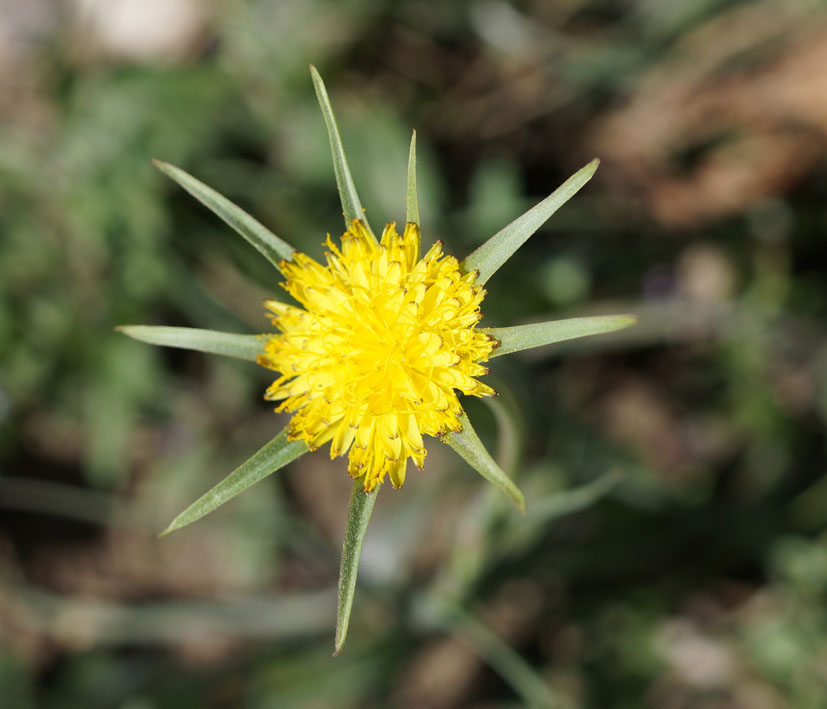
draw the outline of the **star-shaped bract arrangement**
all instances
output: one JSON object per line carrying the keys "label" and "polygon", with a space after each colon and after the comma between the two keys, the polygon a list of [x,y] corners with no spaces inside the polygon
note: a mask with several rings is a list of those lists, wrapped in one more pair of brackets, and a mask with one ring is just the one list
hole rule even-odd
{"label": "star-shaped bract arrangement", "polygon": [[226,355],[254,361],[281,374],[267,391],[266,399],[282,401],[278,409],[294,413],[288,427],[174,519],[162,534],[187,526],[303,454],[330,442],[330,457],[349,453],[348,472],[355,480],[351,497],[340,571],[335,653],[340,652],[346,637],[362,545],[379,487],[387,476],[398,489],[404,482],[408,458],[421,468],[427,454],[424,436],[437,436],[525,512],[524,496],[483,447],[456,395],[492,396],[496,392],[478,379],[489,371],[482,363],[492,357],[565,340],[619,330],[637,321],[630,315],[587,317],[505,328],[478,328],[486,280],[555,212],[593,176],[599,161],[592,161],[541,202],[498,232],[461,262],[444,252],[439,241],[420,257],[421,236],[416,181],[416,133],[412,137],[408,161],[406,225],[401,236],[391,222],[378,241],[365,217],[350,171],[324,83],[314,67],[310,69],[327,129],[346,229],[338,245],[328,237],[325,265],[297,251],[231,202],[179,168],[155,160],[156,166],[219,216],[264,255],[287,280],[282,285],[301,307],[274,300],[265,302],[277,332],[260,335],[244,335],[189,328],[138,326],[119,327],[123,333],[145,342]]}

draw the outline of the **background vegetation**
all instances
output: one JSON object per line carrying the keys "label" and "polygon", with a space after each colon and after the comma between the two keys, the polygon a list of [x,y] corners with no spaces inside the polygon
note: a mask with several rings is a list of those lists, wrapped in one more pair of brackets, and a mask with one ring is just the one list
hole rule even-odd
{"label": "background vegetation", "polygon": [[[352,707],[520,707],[809,708],[827,704],[827,499],[825,429],[827,422],[827,12],[817,0],[560,0],[426,2],[422,0],[154,0],[0,1],[0,703],[13,708]],[[363,201],[374,223],[402,219],[409,129],[418,129],[424,239],[441,238],[461,257],[594,156],[604,159],[597,177],[492,279],[485,323],[494,326],[584,313],[637,312],[641,325],[618,334],[495,361],[490,381],[502,394],[492,411],[470,401],[477,425],[528,494],[529,514],[521,519],[448,449],[432,443],[425,472],[410,475],[403,492],[383,490],[368,534],[348,647],[331,659],[336,574],[350,484],[343,462],[309,455],[190,528],[158,541],[157,530],[284,425],[261,397],[271,375],[253,365],[142,345],[112,332],[116,324],[141,322],[255,332],[268,329],[260,300],[280,291],[267,262],[151,166],[151,156],[177,164],[232,198],[297,247],[319,256],[324,235],[342,228],[327,141],[306,66],[316,63],[328,84]]]}

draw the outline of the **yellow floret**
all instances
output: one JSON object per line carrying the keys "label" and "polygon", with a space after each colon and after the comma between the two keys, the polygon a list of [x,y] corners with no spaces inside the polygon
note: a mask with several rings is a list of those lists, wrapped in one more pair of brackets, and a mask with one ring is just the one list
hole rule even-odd
{"label": "yellow floret", "polygon": [[276,411],[295,412],[289,427],[290,438],[303,440],[313,449],[331,441],[331,458],[349,453],[349,474],[355,478],[364,478],[365,491],[370,491],[388,475],[396,488],[403,484],[408,457],[421,469],[426,456],[422,435],[434,436],[461,429],[457,418],[463,413],[455,391],[477,396],[495,395],[492,389],[474,378],[488,372],[482,365],[497,344],[493,338],[475,329],[485,291],[475,284],[476,273],[463,274],[455,257],[443,254],[440,242],[434,245],[423,258],[419,258],[420,233],[417,225],[408,223],[402,236],[388,223],[378,245],[360,221],[354,220],[338,247],[327,237],[326,266],[299,252],[280,266],[287,279],[283,286],[305,309],[273,301],[266,302],[273,324],[281,331],[270,337],[258,363],[283,374],[267,390],[266,399],[283,401]]}

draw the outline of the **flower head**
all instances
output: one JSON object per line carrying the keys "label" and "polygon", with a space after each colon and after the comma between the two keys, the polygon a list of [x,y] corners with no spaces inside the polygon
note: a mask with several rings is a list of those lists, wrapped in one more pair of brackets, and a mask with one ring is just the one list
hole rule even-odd
{"label": "flower head", "polygon": [[289,427],[289,438],[306,442],[312,450],[330,441],[331,458],[349,453],[349,474],[363,479],[365,491],[370,491],[388,475],[395,488],[403,486],[408,457],[421,469],[426,455],[423,434],[434,436],[461,429],[462,409],[455,392],[478,396],[493,396],[495,391],[475,378],[489,371],[479,363],[486,361],[497,343],[493,337],[476,329],[485,289],[475,284],[477,272],[463,274],[455,257],[443,254],[439,241],[420,259],[420,227],[409,222],[401,236],[392,223],[387,225],[378,244],[360,220],[353,220],[341,240],[341,248],[327,238],[326,266],[299,252],[280,266],[287,280],[283,286],[305,309],[270,300],[266,304],[280,333],[269,338],[257,362],[282,374],[267,391],[266,399],[283,401],[277,410],[295,412]]}
{"label": "flower head", "polygon": [[299,252],[223,196],[177,167],[156,161],[156,165],[230,225],[287,278],[283,286],[304,308],[270,300],[266,304],[278,333],[256,336],[177,327],[127,326],[120,330],[143,341],[233,356],[255,361],[282,374],[267,390],[268,399],[282,402],[277,409],[294,413],[289,426],[176,517],[163,534],[196,521],[253,484],[312,449],[329,442],[331,457],[349,453],[349,472],[355,479],[342,555],[337,614],[336,653],[342,648],[346,637],[363,539],[376,497],[375,491],[387,475],[396,488],[403,485],[408,458],[422,468],[426,454],[422,435],[438,436],[524,512],[525,497],[485,449],[459,403],[457,393],[489,397],[496,392],[476,378],[488,372],[481,363],[492,357],[542,345],[627,327],[636,320],[628,315],[578,318],[504,328],[477,329],[486,280],[558,209],[590,179],[598,165],[596,160],[580,170],[550,195],[494,235],[460,263],[437,243],[421,259],[418,199],[416,185],[416,133],[412,134],[407,177],[407,223],[402,236],[388,223],[378,243],[366,220],[348,165],[326,89],[316,69],[310,68],[327,130],[347,229],[339,247],[327,238],[326,266]]}

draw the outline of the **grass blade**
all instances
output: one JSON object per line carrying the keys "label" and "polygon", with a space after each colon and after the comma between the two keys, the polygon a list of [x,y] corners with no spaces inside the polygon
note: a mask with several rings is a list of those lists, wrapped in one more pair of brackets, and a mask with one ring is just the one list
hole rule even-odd
{"label": "grass blade", "polygon": [[626,314],[616,315],[583,317],[501,328],[488,328],[483,330],[498,340],[500,344],[490,356],[494,357],[549,344],[582,337],[612,332],[631,326],[637,322],[637,316]]}
{"label": "grass blade", "polygon": [[501,387],[496,397],[484,397],[483,402],[493,413],[497,427],[497,439],[495,453],[495,459],[506,474],[512,476],[517,469],[521,448],[522,433],[515,402],[510,400],[508,406],[503,401],[514,398],[507,393],[504,397]]}
{"label": "grass blade", "polygon": [[203,495],[174,519],[164,531],[161,536],[192,523],[214,510],[255,483],[296,459],[309,450],[304,441],[289,441],[285,429],[223,480]]}
{"label": "grass blade", "polygon": [[612,470],[586,484],[550,495],[533,502],[530,512],[520,525],[514,525],[498,538],[498,554],[503,558],[520,552],[536,541],[537,537],[555,521],[567,515],[580,512],[597,503],[604,497],[613,491],[624,477],[619,470]]}
{"label": "grass blade", "polygon": [[133,325],[134,326],[118,326],[116,330],[134,339],[151,344],[192,350],[228,356],[255,362],[259,354],[263,353],[267,335],[243,335],[203,329],[178,327]]}
{"label": "grass blade", "polygon": [[581,511],[595,504],[617,486],[624,477],[618,469],[613,469],[588,483],[572,489],[563,491],[540,500],[537,504],[532,506],[532,512],[530,518],[531,523],[538,526],[546,527],[551,522],[561,517]]}
{"label": "grass blade", "polygon": [[461,418],[462,430],[458,432],[450,432],[442,436],[442,440],[452,448],[470,465],[485,478],[491,482],[513,502],[521,512],[525,514],[526,508],[524,496],[513,482],[498,465],[487,451],[474,430],[467,416],[464,412]]}
{"label": "grass blade", "polygon": [[345,225],[349,230],[351,222],[355,219],[363,221],[369,233],[374,236],[366,218],[347,161],[338,127],[323,80],[315,67],[311,64],[310,69],[316,93],[322,112],[328,133],[338,189],[345,219]]}
{"label": "grass blade", "polygon": [[158,160],[153,160],[153,164],[219,217],[258,250],[278,269],[281,260],[291,260],[295,249],[270,231],[259,222],[225,197],[179,168]]}
{"label": "grass blade", "polygon": [[439,620],[440,624],[471,648],[494,669],[507,684],[521,697],[523,706],[547,709],[552,709],[559,705],[545,678],[538,672],[495,631],[475,616],[465,611],[458,605],[446,605]]}
{"label": "grass blade", "polygon": [[509,259],[518,248],[564,204],[572,197],[591,179],[599,164],[599,160],[595,159],[576,173],[549,196],[498,232],[468,256],[462,264],[466,272],[477,270],[479,274],[476,283],[483,284]]}
{"label": "grass blade", "polygon": [[376,500],[379,489],[378,485],[371,493],[365,493],[363,481],[355,480],[352,489],[342,553],[338,591],[337,617],[334,656],[338,655],[342,649],[346,639],[352,607],[358,570],[365,534]]}
{"label": "grass blade", "polygon": [[406,203],[407,207],[406,216],[406,222],[420,225],[420,221],[418,201],[416,166],[416,132],[414,129],[411,139],[407,171],[407,182]]}

